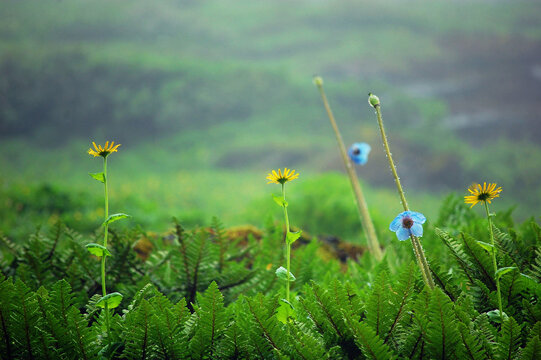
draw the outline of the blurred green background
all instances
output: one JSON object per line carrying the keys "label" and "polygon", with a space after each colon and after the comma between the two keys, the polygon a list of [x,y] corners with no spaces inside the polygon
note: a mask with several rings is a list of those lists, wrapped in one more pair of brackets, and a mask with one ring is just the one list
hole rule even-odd
{"label": "blurred green background", "polygon": [[333,234],[360,242],[359,220],[337,146],[312,77],[316,73],[325,79],[325,88],[347,145],[361,140],[373,145],[368,164],[358,169],[378,231],[388,237],[387,225],[401,209],[379,138],[375,116],[366,101],[369,90],[379,95],[392,150],[412,209],[434,218],[446,195],[453,192],[462,197],[471,182],[497,182],[504,190],[492,210],[499,211],[514,206],[517,219],[539,214],[541,194],[541,3],[537,1],[248,1],[143,0],[7,1],[0,2],[0,232],[16,240],[60,218],[78,231],[93,231],[102,221],[102,187],[86,173],[100,171],[102,162],[85,154],[91,142],[115,141],[123,146],[109,158],[110,210],[134,215],[126,225],[161,232],[169,228],[172,215],[188,226],[206,225],[215,214],[228,226],[249,223],[259,226],[281,214],[269,195],[280,187],[266,184],[268,170],[284,166],[295,169],[302,175],[288,186],[291,223],[314,234]]}

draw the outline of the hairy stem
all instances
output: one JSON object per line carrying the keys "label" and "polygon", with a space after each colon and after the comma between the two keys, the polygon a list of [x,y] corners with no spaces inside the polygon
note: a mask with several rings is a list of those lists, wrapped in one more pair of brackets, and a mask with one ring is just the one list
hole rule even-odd
{"label": "hairy stem", "polygon": [[367,204],[359,183],[358,178],[352,163],[347,154],[345,146],[338,128],[333,114],[324,91],[322,84],[316,84],[319,90],[328,116],[336,137],[341,155],[353,189],[360,218],[363,230],[367,239],[370,252],[373,254],[378,261],[382,259],[383,255],[375,230],[374,226],[369,213]]}
{"label": "hairy stem", "polygon": [[[379,127],[384,147],[395,182],[401,201],[403,207],[405,211],[409,211],[409,209],[405,196],[390,150],[383,124],[380,105],[376,105],[375,108]],[[433,289],[435,286],[428,263],[420,242],[417,237],[412,234],[410,237],[412,242],[413,250],[416,258],[419,265],[426,285]]]}

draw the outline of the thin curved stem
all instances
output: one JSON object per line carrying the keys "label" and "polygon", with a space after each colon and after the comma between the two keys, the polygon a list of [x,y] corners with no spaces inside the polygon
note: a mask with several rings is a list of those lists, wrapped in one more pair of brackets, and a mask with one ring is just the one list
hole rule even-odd
{"label": "thin curved stem", "polygon": [[[401,201],[403,207],[405,211],[409,211],[409,209],[405,196],[392,156],[384,128],[381,113],[380,105],[376,105],[375,108],[379,127],[384,147],[395,182]],[[435,286],[431,273],[430,268],[420,242],[417,237],[412,234],[410,237],[411,239],[414,253],[422,273],[425,284],[429,286],[432,290]]]}
{"label": "thin curved stem", "polygon": [[368,246],[370,251],[378,261],[382,259],[383,255],[375,230],[373,223],[370,216],[365,198],[360,186],[358,178],[354,168],[347,154],[345,146],[323,88],[322,84],[316,84],[319,90],[332,127],[334,131],[340,152],[353,189],[360,218],[363,230],[367,239]]}

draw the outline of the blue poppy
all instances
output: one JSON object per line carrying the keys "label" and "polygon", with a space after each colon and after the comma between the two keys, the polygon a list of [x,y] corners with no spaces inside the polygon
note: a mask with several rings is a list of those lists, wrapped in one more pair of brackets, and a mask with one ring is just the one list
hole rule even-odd
{"label": "blue poppy", "polygon": [[368,154],[369,154],[371,150],[371,146],[368,144],[363,142],[361,143],[355,143],[349,148],[348,153],[348,154],[350,158],[354,163],[362,165],[366,164],[368,158]]}
{"label": "blue poppy", "polygon": [[391,223],[389,229],[396,233],[398,240],[403,241],[408,239],[412,234],[420,238],[423,234],[423,229],[422,224],[424,224],[427,218],[422,214],[418,212],[410,211],[405,211],[397,215],[397,216]]}

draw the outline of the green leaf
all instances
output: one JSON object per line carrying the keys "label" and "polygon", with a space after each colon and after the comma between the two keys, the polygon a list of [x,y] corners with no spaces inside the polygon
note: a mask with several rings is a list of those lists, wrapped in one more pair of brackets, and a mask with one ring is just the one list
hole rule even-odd
{"label": "green leaf", "polygon": [[102,183],[105,183],[105,177],[103,172],[98,172],[100,173],[89,173],[90,176],[96,180]]}
{"label": "green leaf", "polygon": [[90,243],[86,245],[87,250],[92,254],[98,257],[106,256],[112,256],[110,252],[102,245],[94,243]]}
{"label": "green leaf", "polygon": [[[500,313],[498,309],[496,309],[486,313],[490,320],[494,322],[499,323],[501,322],[501,318]],[[508,319],[508,317],[506,313],[504,311],[503,314],[504,321]]]}
{"label": "green leaf", "polygon": [[274,200],[278,205],[282,207],[286,207],[288,206],[288,202],[287,201],[283,199],[283,197],[275,195],[276,194],[271,194]]}
{"label": "green leaf", "polygon": [[517,267],[505,267],[498,269],[495,274],[496,278],[499,279],[504,275],[507,273],[512,271],[518,269]]}
{"label": "green leaf", "polygon": [[107,225],[118,220],[125,218],[131,217],[130,215],[123,213],[118,213],[116,214],[110,215],[107,219],[102,225],[103,226]]}
{"label": "green leaf", "polygon": [[276,317],[281,323],[286,324],[291,318],[296,319],[295,312],[292,305],[285,299],[281,299],[278,307],[276,313]]}
{"label": "green leaf", "polygon": [[302,230],[300,230],[296,232],[292,232],[288,231],[286,235],[286,239],[288,243],[288,244],[292,244],[301,236]]}
{"label": "green leaf", "polygon": [[[276,276],[282,280],[287,281],[287,276],[288,270],[283,267],[279,267],[276,271]],[[296,280],[295,276],[290,272],[289,273],[289,281],[292,282]]]}
{"label": "green leaf", "polygon": [[476,241],[478,245],[479,245],[483,248],[490,253],[491,252],[492,252],[493,247],[494,246],[485,242],[480,241]]}
{"label": "green leaf", "polygon": [[109,309],[113,309],[117,307],[120,303],[122,301],[123,295],[117,292],[114,292],[102,297],[96,304],[96,306],[103,308],[105,308],[105,304],[107,303]]}

